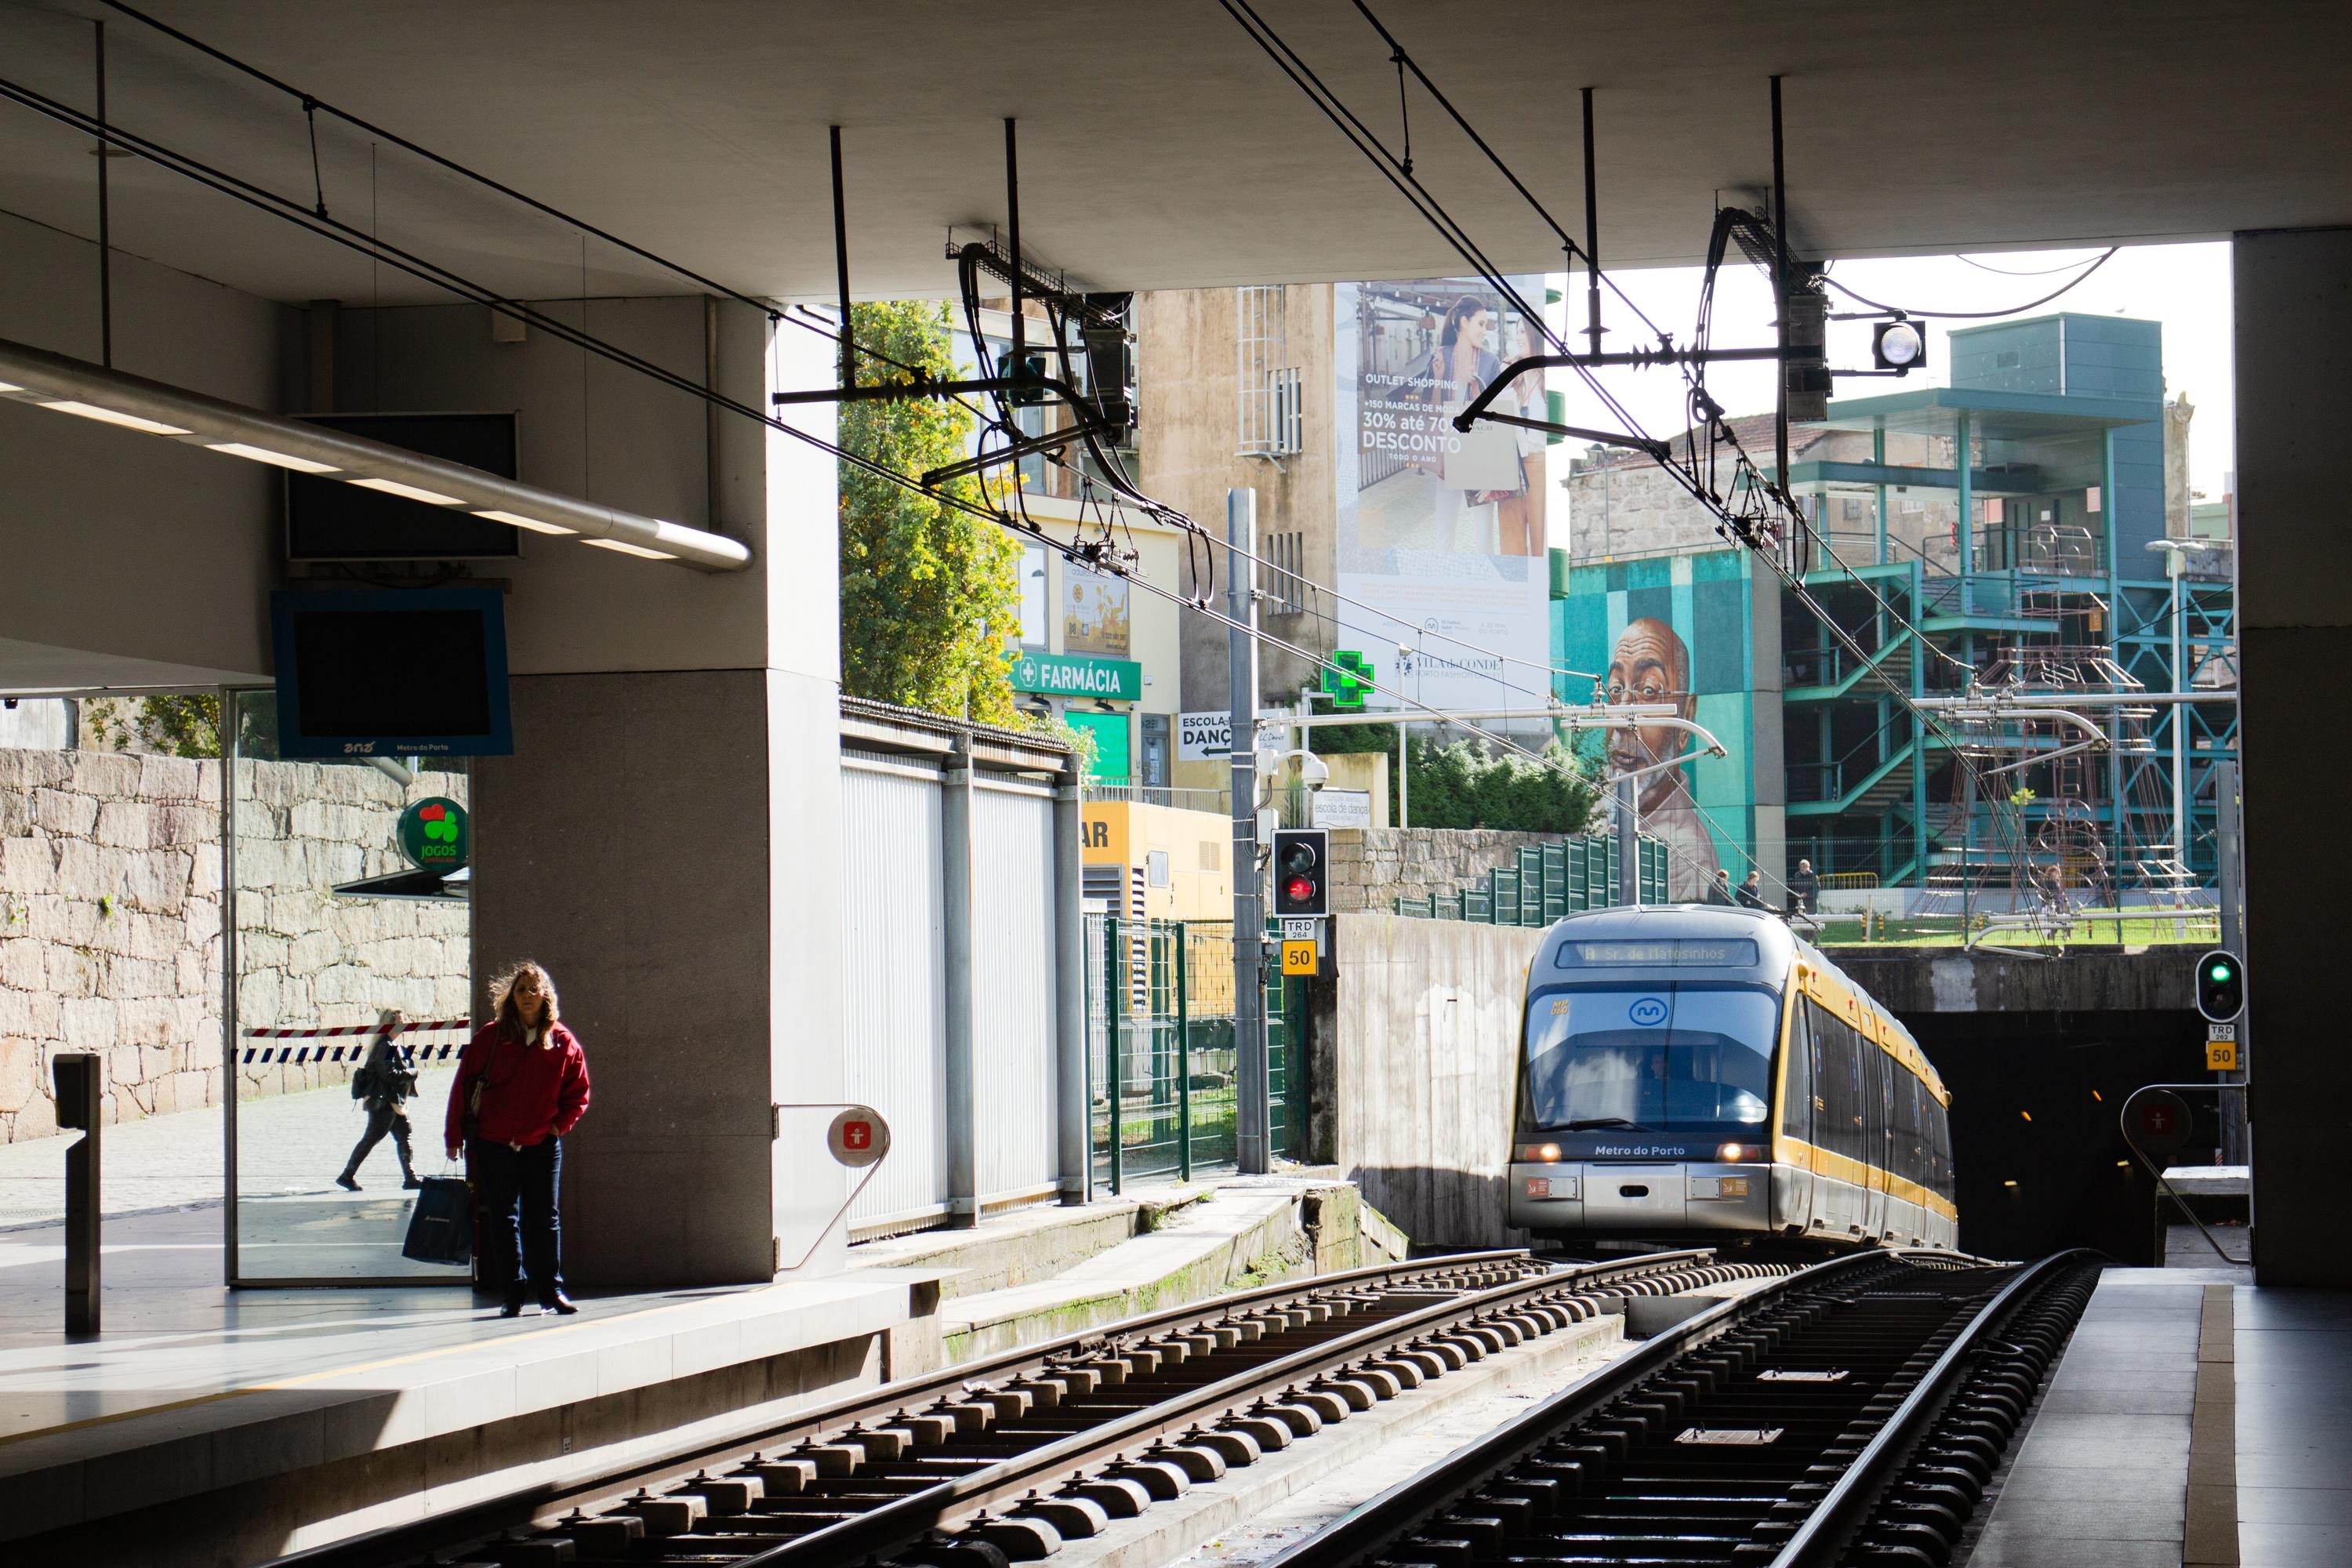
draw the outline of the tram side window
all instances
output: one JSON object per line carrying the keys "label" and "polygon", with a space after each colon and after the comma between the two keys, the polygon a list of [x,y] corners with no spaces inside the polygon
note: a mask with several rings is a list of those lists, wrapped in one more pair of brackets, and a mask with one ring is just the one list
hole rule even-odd
{"label": "tram side window", "polygon": [[1894,1064],[1893,1171],[1906,1181],[1923,1187],[1930,1184],[1930,1160],[1922,1137],[1920,1106],[1923,1091],[1920,1080],[1899,1064]]}
{"label": "tram side window", "polygon": [[1792,1011],[1789,1030],[1780,1129],[1788,1136],[1809,1142],[1812,1142],[1814,1079],[1812,1066],[1812,1034],[1808,1022],[1809,1006],[1801,998]]}
{"label": "tram side window", "polygon": [[1948,1200],[1956,1191],[1949,1141],[1948,1112],[1930,1096],[1925,1108],[1934,1158],[1934,1190]]}
{"label": "tram side window", "polygon": [[1816,1143],[1832,1152],[1857,1160],[1870,1158],[1865,1146],[1864,1098],[1859,1053],[1860,1039],[1853,1028],[1811,1000],[1807,1005],[1816,1043],[1816,1093],[1819,1107],[1815,1121]]}
{"label": "tram side window", "polygon": [[1865,1088],[1864,1104],[1866,1151],[1862,1157],[1879,1170],[1892,1172],[1895,1167],[1889,1150],[1892,1142],[1891,1086],[1893,1061],[1874,1041],[1863,1040],[1860,1052],[1865,1065],[1864,1078]]}

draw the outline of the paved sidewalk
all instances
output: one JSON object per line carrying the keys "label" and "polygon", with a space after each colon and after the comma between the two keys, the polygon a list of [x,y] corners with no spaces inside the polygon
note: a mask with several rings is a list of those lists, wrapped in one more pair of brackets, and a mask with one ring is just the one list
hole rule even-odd
{"label": "paved sidewalk", "polygon": [[[342,1084],[241,1102],[239,1193],[244,1197],[341,1194],[332,1182],[365,1127],[365,1112]],[[109,1217],[223,1201],[224,1111],[214,1107],[107,1126],[101,1135],[101,1207]],[[65,1152],[79,1133],[0,1145],[0,1230],[63,1220]],[[419,1092],[408,1104],[419,1171],[426,1175],[442,1170],[441,1127],[455,1064],[419,1068]],[[372,1195],[399,1194],[397,1158],[388,1136],[373,1152],[358,1177]]]}

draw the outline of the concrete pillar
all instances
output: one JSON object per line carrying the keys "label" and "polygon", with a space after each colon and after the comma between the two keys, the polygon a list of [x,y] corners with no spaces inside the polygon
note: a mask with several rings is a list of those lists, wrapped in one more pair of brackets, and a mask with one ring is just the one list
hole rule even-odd
{"label": "concrete pillar", "polygon": [[[839,1264],[846,1180],[821,1146],[828,1111],[773,1110],[837,1101],[844,1097],[835,468],[831,458],[739,416],[721,421],[714,444],[694,399],[598,368],[572,407],[533,405],[532,392],[562,384],[522,373],[512,401],[491,404],[501,371],[477,323],[461,346],[436,345],[425,323],[386,349],[386,369],[485,384],[479,402],[524,409],[526,463],[561,443],[596,497],[698,522],[746,538],[756,554],[749,573],[714,577],[577,549],[526,545],[509,603],[517,753],[477,770],[476,973],[526,956],[547,964],[587,1051],[594,1091],[589,1114],[567,1144],[564,1177],[566,1273],[582,1285],[681,1285],[763,1280],[807,1253],[811,1273]],[[763,405],[769,384],[823,385],[833,374],[824,339],[771,325],[757,312],[726,306],[715,313],[719,380],[740,402]],[[706,314],[699,300],[596,303],[596,329],[700,369]],[[829,436],[831,408],[798,415]]]}
{"label": "concrete pillar", "polygon": [[2352,845],[2328,807],[2328,785],[2352,773],[2352,693],[2342,674],[2352,663],[2352,535],[2341,524],[2341,410],[2321,392],[2328,369],[2352,356],[2352,228],[2238,236],[2233,266],[2239,508],[2241,511],[2242,740],[2247,962],[2251,1033],[2263,1046],[2252,1074],[2256,1277],[2261,1284],[2352,1286],[2352,1250],[2345,1247],[2339,1188],[2347,1104],[2352,1102],[2352,1055],[2342,1049],[2342,921],[2332,907],[2352,881]]}

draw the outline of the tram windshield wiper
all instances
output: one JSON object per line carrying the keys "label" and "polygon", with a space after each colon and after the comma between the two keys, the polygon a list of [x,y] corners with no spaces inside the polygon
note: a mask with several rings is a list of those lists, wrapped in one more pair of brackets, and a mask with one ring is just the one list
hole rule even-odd
{"label": "tram windshield wiper", "polygon": [[1575,1120],[1566,1123],[1563,1131],[1575,1131],[1613,1127],[1638,1127],[1639,1123],[1622,1117],[1608,1116]]}

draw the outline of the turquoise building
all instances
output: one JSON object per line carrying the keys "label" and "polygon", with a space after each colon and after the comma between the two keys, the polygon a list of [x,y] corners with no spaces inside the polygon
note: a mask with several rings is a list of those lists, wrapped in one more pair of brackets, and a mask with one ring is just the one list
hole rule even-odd
{"label": "turquoise building", "polygon": [[[1646,615],[1669,620],[1690,647],[1694,710],[1735,755],[1696,766],[1696,795],[1722,839],[1742,832],[1770,880],[1801,856],[1850,887],[2009,881],[2021,862],[2128,889],[2209,884],[2213,875],[2213,765],[2236,757],[2236,629],[2228,541],[2188,554],[2167,546],[2165,384],[2159,322],[2063,313],[1953,331],[1949,385],[1838,400],[1802,444],[1789,477],[1814,527],[1801,581],[1845,638],[1741,551],[1716,550],[1553,567],[1555,658],[1574,669],[1601,669],[1624,626]],[[2064,755],[2054,734],[2011,735],[2002,801],[1977,799],[1952,755],[1958,728],[1931,726],[1896,697],[1956,696],[1972,685],[2096,696],[2210,689],[2215,699],[2186,706],[2177,730],[2168,707],[2137,713],[2091,702],[2112,742],[2105,751]],[[2185,843],[2175,847],[2175,750],[2184,759]]]}

